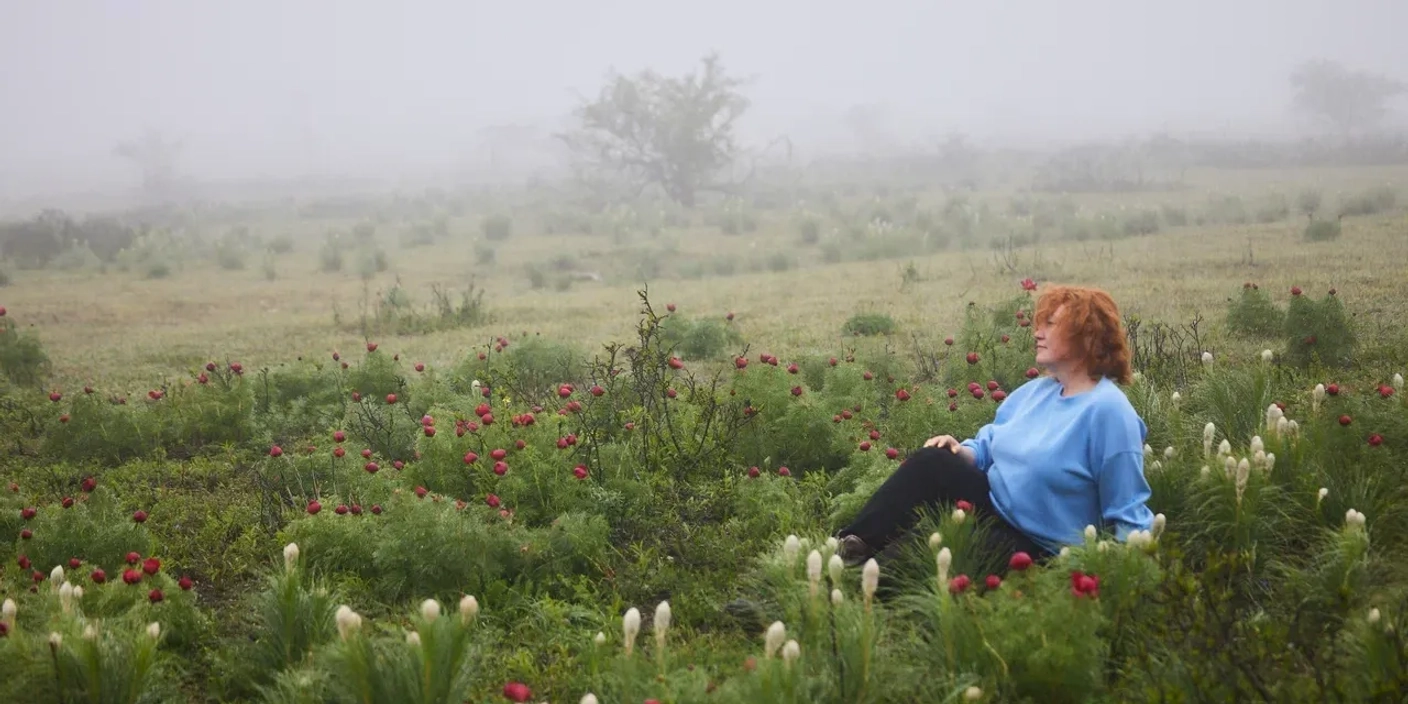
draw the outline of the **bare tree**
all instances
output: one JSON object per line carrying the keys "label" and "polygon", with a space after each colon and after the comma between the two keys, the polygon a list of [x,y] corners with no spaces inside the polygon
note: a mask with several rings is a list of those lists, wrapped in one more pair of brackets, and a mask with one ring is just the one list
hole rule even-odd
{"label": "bare tree", "polygon": [[175,163],[183,145],[178,141],[169,139],[154,131],[148,131],[142,138],[120,143],[114,150],[115,154],[130,160],[140,168],[142,173],[144,190],[149,196],[162,197],[170,193],[175,179]]}
{"label": "bare tree", "polygon": [[579,170],[603,172],[622,179],[638,193],[652,185],[661,188],[668,197],[685,206],[694,206],[699,191],[729,191],[728,185],[717,180],[723,170],[734,163],[740,150],[734,131],[735,123],[751,104],[739,91],[745,81],[726,74],[715,53],[702,58],[702,71],[682,77],[664,77],[648,69],[630,77],[611,72],[596,98],[579,106],[574,115],[579,124],[573,131],[559,135],[579,159]]}
{"label": "bare tree", "polygon": [[1345,136],[1372,130],[1377,127],[1388,111],[1390,100],[1408,91],[1408,84],[1392,78],[1363,71],[1350,70],[1334,61],[1320,59],[1302,63],[1289,77],[1295,91],[1294,106],[1306,115]]}

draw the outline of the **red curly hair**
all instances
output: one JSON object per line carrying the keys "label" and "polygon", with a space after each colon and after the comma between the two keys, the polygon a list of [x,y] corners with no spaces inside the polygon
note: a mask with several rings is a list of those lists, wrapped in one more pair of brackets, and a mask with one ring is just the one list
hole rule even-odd
{"label": "red curly hair", "polygon": [[1079,354],[1088,373],[1096,377],[1107,377],[1122,385],[1128,385],[1133,379],[1130,351],[1127,344],[1126,333],[1117,305],[1108,293],[1099,289],[1084,287],[1056,285],[1046,288],[1039,297],[1035,313],[1035,321],[1048,321],[1058,308],[1065,306],[1059,334],[1064,335],[1075,353]]}

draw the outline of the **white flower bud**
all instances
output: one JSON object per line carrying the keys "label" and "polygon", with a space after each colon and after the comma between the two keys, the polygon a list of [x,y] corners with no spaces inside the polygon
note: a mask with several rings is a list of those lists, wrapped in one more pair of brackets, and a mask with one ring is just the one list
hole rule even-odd
{"label": "white flower bud", "polygon": [[463,623],[467,624],[474,619],[479,611],[479,605],[476,597],[469,595],[462,597],[459,603],[459,612]]}
{"label": "white flower bud", "polygon": [[1200,476],[1207,477],[1210,473],[1210,466],[1205,465],[1200,468]]}
{"label": "white flower bud", "polygon": [[58,589],[59,597],[62,611],[65,613],[71,612],[72,604],[72,597],[73,587],[69,582],[65,581]]}
{"label": "white flower bud", "polygon": [[1322,486],[1317,493],[1317,504],[1319,503],[1328,496],[1329,492],[1328,488]]}
{"label": "white flower bud", "polygon": [[1325,385],[1322,383],[1318,383],[1313,390],[1313,398],[1316,403],[1323,401],[1327,394]]}
{"label": "white flower bud", "polygon": [[834,552],[838,548],[839,542],[836,537],[830,535],[825,542],[826,546],[829,550]]}
{"label": "white flower bud", "polygon": [[975,702],[981,700],[983,692],[978,686],[969,686],[964,692],[964,700],[970,702]]}
{"label": "white flower bud", "polygon": [[1108,551],[1109,547],[1109,540],[1101,540],[1096,544],[1097,551],[1103,553]]}
{"label": "white flower bud", "polygon": [[928,541],[929,548],[933,550],[937,549],[942,543],[942,535],[938,532],[934,532],[929,536]]}
{"label": "white flower bud", "polygon": [[822,556],[818,550],[812,550],[808,555],[806,563],[807,578],[814,592],[822,576]]}
{"label": "white flower bud", "polygon": [[948,576],[952,560],[952,555],[949,548],[945,547],[938,552],[936,560],[938,575],[938,580],[941,586],[948,582]]}
{"label": "white flower bud", "polygon": [[657,643],[657,647],[663,648],[667,633],[670,627],[671,619],[671,610],[668,601],[661,601],[657,606],[654,616],[654,626],[653,633]]}
{"label": "white flower bud", "polygon": [[1171,396],[1171,400],[1174,405],[1179,404],[1182,398],[1180,392],[1174,391]]}
{"label": "white flower bud", "polygon": [[92,641],[96,640],[99,634],[95,624],[88,623],[90,624],[85,625],[82,635],[85,640]]}
{"label": "white flower bud", "polygon": [[606,637],[604,633],[600,631],[594,636],[593,640],[594,644],[598,647],[604,645],[606,641]]}
{"label": "white flower bud", "polygon": [[839,606],[844,600],[843,593],[838,589],[833,589],[831,593],[831,601],[834,606]]}
{"label": "white flower bud", "polygon": [[951,516],[953,523],[961,525],[966,519],[966,513],[962,508],[954,510]]}
{"label": "white flower bud", "polygon": [[345,641],[360,628],[362,621],[362,617],[346,605],[342,605],[337,609],[335,618],[340,638]]}
{"label": "white flower bud", "polygon": [[1084,538],[1088,541],[1095,541],[1098,535],[1098,532],[1095,526],[1088,524],[1084,530]]}
{"label": "white flower bud", "polygon": [[1203,435],[1205,442],[1210,442],[1215,438],[1216,427],[1214,423],[1208,422],[1204,428]]}
{"label": "white flower bud", "polygon": [[1152,456],[1153,452],[1152,448],[1149,444],[1145,443],[1143,447],[1143,453],[1146,458]]}
{"label": "white flower bud", "polygon": [[801,546],[800,541],[796,535],[788,535],[784,542],[783,551],[786,559],[789,565],[795,561]]}
{"label": "white flower bud", "polygon": [[1151,469],[1157,471],[1162,470],[1163,466],[1162,462],[1159,460],[1154,460],[1151,466]]}
{"label": "white flower bud", "polygon": [[297,563],[300,552],[297,543],[289,543],[284,547],[283,552],[286,570],[292,570]]}
{"label": "white flower bud", "polygon": [[1364,514],[1352,508],[1349,508],[1346,513],[1346,524],[1352,527],[1361,528],[1365,526],[1366,522],[1366,518]]}
{"label": "white flower bud", "polygon": [[844,570],[844,563],[839,555],[834,554],[829,558],[828,565],[828,570],[831,582],[833,586],[840,584]]}
{"label": "white flower bud", "polygon": [[878,587],[879,575],[879,567],[877,562],[873,557],[864,564],[862,575],[862,590],[867,602],[872,598]]}
{"label": "white flower bud", "polygon": [[624,647],[626,655],[630,655],[633,651],[634,647],[634,643],[639,631],[641,623],[641,615],[637,608],[631,607],[624,615],[622,623]]}
{"label": "white flower bud", "polygon": [[1263,467],[1266,465],[1267,455],[1263,450],[1257,450],[1252,457],[1252,465],[1259,467]]}
{"label": "white flower bud", "polygon": [[767,629],[765,635],[764,652],[765,658],[771,658],[783,644],[786,637],[786,629],[784,624],[780,621],[775,621]]}
{"label": "white flower bud", "polygon": [[791,665],[800,655],[800,647],[796,640],[788,640],[782,648],[781,653],[784,663]]}
{"label": "white flower bud", "polygon": [[1404,376],[1400,373],[1395,373],[1392,378],[1391,383],[1392,388],[1399,392],[1403,391],[1404,381]]}
{"label": "white flower bud", "polygon": [[1275,465],[1276,457],[1274,453],[1267,453],[1264,459],[1264,463],[1266,471],[1269,472],[1273,470]]}
{"label": "white flower bud", "polygon": [[17,606],[15,601],[7,598],[0,606],[0,621],[3,621],[10,628],[14,628],[17,611]]}
{"label": "white flower bud", "polygon": [[1203,352],[1201,357],[1202,361],[1205,365],[1210,365],[1213,361],[1213,355],[1209,352]]}
{"label": "white flower bud", "polygon": [[74,601],[81,601],[84,591],[81,586],[75,586],[73,589],[73,594],[72,594]]}
{"label": "white flower bud", "polygon": [[412,631],[406,634],[406,641],[409,646],[418,647],[421,645],[421,639],[418,632]]}
{"label": "white flower bud", "polygon": [[1166,518],[1164,514],[1159,513],[1154,516],[1152,524],[1151,535],[1154,539],[1158,539],[1164,531],[1166,527]]}
{"label": "white flower bud", "polygon": [[59,588],[60,584],[64,582],[65,573],[63,567],[60,565],[56,565],[51,571],[49,578],[55,590]]}
{"label": "white flower bud", "polygon": [[1175,456],[1176,452],[1175,448],[1172,446],[1167,446],[1164,451],[1164,459],[1171,459]]}
{"label": "white flower bud", "polygon": [[1381,614],[1378,608],[1371,608],[1368,613],[1367,620],[1369,624],[1377,624],[1381,618]]}
{"label": "white flower bud", "polygon": [[54,649],[61,647],[63,639],[62,635],[57,632],[50,632],[48,639],[49,645]]}
{"label": "white flower bud", "polygon": [[1236,458],[1229,455],[1224,459],[1224,466],[1227,476],[1231,477],[1235,475],[1237,464]]}
{"label": "white flower bud", "polygon": [[421,603],[421,613],[424,620],[431,622],[435,621],[440,616],[441,608],[439,602],[433,599],[427,599]]}
{"label": "white flower bud", "polygon": [[583,696],[579,702],[579,704],[599,704],[598,698],[592,693],[588,693]]}
{"label": "white flower bud", "polygon": [[1225,456],[1231,454],[1231,446],[1230,441],[1224,438],[1218,447],[1218,456]]}
{"label": "white flower bud", "polygon": [[1269,349],[1264,349],[1261,353],[1261,357],[1262,361],[1268,363],[1272,361],[1274,357],[1273,351]]}
{"label": "white flower bud", "polygon": [[154,640],[158,639],[162,628],[158,622],[153,622],[148,625],[146,631],[147,635]]}
{"label": "white flower bud", "polygon": [[1065,558],[1069,557],[1071,551],[1068,546],[1063,546],[1060,550],[1058,554],[1059,558]]}
{"label": "white flower bud", "polygon": [[1265,447],[1262,438],[1259,436],[1254,436],[1251,441],[1250,446],[1251,453],[1254,455],[1260,452],[1264,452]]}

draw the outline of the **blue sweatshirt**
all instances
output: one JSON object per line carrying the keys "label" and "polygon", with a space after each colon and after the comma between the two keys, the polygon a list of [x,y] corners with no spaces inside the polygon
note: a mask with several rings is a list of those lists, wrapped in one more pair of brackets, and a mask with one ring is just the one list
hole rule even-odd
{"label": "blue sweatshirt", "polygon": [[987,474],[992,502],[1005,520],[1054,553],[1066,544],[1081,544],[1087,524],[1103,531],[1113,527],[1116,538],[1123,541],[1131,530],[1150,530],[1154,517],[1146,503],[1152,492],[1145,478],[1143,449],[1147,427],[1117,384],[1105,377],[1092,390],[1069,397],[1061,396],[1062,387],[1054,378],[1040,377],[1016,388],[998,407],[994,421],[981,428],[973,438],[960,443],[974,452],[977,466]]}

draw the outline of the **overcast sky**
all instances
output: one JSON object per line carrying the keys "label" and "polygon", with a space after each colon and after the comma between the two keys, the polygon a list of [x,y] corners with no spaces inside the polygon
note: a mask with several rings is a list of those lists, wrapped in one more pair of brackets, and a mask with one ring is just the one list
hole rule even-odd
{"label": "overcast sky", "polygon": [[517,123],[550,128],[572,108],[576,93],[594,93],[609,66],[629,73],[647,67],[675,74],[693,69],[702,54],[716,49],[729,70],[755,77],[745,128],[755,142],[788,133],[802,146],[852,148],[842,115],[854,105],[873,106],[882,133],[903,144],[959,130],[981,138],[1088,137],[1169,128],[1211,130],[1283,129],[1288,116],[1287,74],[1297,62],[1318,56],[1408,79],[1408,0],[1038,0],[861,2],[833,0],[718,0],[686,3],[663,0],[282,0],[0,0],[0,197],[136,181],[136,171],[111,153],[114,144],[152,127],[186,142],[182,172],[204,179],[443,170],[480,158],[479,128]]}

